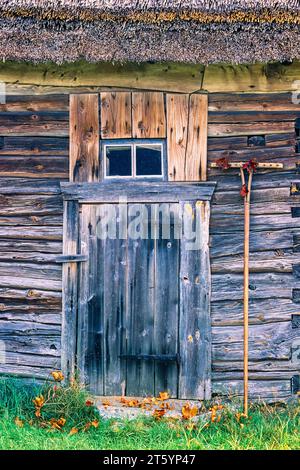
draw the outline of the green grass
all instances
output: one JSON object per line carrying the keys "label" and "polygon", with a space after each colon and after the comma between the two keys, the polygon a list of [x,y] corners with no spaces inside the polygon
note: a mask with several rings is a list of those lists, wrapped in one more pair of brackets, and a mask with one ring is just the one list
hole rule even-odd
{"label": "green grass", "polygon": [[[100,420],[98,427],[83,431],[84,424],[97,417],[95,408],[86,406],[87,393],[76,387],[61,390],[53,399],[50,387],[43,390],[45,397],[50,392],[47,404],[42,409],[42,418],[36,418],[32,398],[42,391],[20,388],[15,382],[2,380],[0,384],[0,450],[17,449],[50,450],[111,449],[118,450],[131,449],[163,450],[188,449],[192,450],[201,449],[300,449],[300,405],[276,406],[257,405],[252,407],[249,420],[238,420],[234,411],[227,405],[221,412],[221,418],[219,423],[210,423],[208,417],[198,422],[193,430],[189,430],[187,422],[163,419],[156,421],[150,417],[132,421]],[[67,421],[62,430],[54,430],[49,427],[39,427],[52,418],[57,418],[63,415]],[[25,426],[19,427],[14,423],[16,416],[23,420]],[[69,435],[70,429],[75,426],[80,429],[77,434]]]}

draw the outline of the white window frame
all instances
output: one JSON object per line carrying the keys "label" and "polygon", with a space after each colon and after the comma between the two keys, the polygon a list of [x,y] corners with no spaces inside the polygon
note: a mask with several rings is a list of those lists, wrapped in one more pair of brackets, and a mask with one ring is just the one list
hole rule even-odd
{"label": "white window frame", "polygon": [[[124,141],[122,144],[121,142],[115,143],[110,142],[108,143],[103,143],[103,155],[104,169],[103,173],[104,175],[104,179],[164,179],[164,146],[162,142],[157,142],[153,141],[145,143],[135,142],[128,142]],[[150,147],[148,146],[160,147],[161,151],[161,174],[157,175],[136,175],[136,148],[139,147]],[[117,175],[107,175],[107,147],[131,147],[131,166],[132,174],[127,176]]]}

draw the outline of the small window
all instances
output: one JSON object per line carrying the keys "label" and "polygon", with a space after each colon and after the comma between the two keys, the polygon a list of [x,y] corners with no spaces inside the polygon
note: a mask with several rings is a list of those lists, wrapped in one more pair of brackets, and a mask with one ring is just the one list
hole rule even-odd
{"label": "small window", "polygon": [[112,144],[105,143],[103,146],[103,152],[105,165],[104,178],[163,178],[163,142],[157,142],[150,143],[140,142],[125,142],[123,143],[110,143]]}

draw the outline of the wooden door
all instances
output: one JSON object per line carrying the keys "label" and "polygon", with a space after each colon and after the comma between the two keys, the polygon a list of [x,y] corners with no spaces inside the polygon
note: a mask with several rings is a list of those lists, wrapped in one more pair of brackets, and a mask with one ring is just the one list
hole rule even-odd
{"label": "wooden door", "polygon": [[[78,203],[78,247],[81,256],[86,256],[87,261],[79,264],[77,281],[78,299],[77,365],[91,392],[100,395],[118,395],[137,396],[156,395],[161,391],[168,391],[172,397],[189,398],[207,398],[210,394],[210,326],[209,312],[210,282],[208,244],[209,199],[214,187],[208,183],[200,185],[156,183],[147,186],[140,183],[126,187],[127,201],[119,205],[118,198],[124,195],[124,188],[102,184],[76,185],[65,184],[65,198]],[[181,230],[187,213],[194,219],[199,218],[199,245],[197,249],[190,250],[190,241]],[[130,231],[131,227],[137,228],[137,214],[144,212],[137,231]],[[120,230],[118,224],[121,219],[126,221],[126,230]],[[115,223],[116,230],[107,228],[112,219]],[[167,210],[169,218],[164,218]],[[103,237],[104,227],[107,233]]]}

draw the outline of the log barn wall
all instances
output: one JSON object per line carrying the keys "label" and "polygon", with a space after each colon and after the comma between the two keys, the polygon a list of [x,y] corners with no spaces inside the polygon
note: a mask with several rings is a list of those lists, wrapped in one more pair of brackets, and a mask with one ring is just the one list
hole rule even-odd
{"label": "log barn wall", "polygon": [[[6,345],[6,362],[0,365],[0,372],[26,377],[46,378],[51,370],[60,368],[61,294],[61,265],[54,260],[62,251],[62,204],[59,182],[68,180],[69,168],[68,156],[69,112],[69,88],[59,88],[59,95],[54,88],[39,87],[39,94],[21,94],[10,84],[10,92],[5,103],[0,106],[0,338]],[[297,184],[296,121],[300,116],[300,107],[292,104],[290,93],[257,94],[253,93],[210,93],[209,98],[208,131],[208,164],[223,156],[238,161],[255,157],[259,161],[284,162],[283,171],[261,171],[255,175],[251,222],[250,295],[250,397],[285,398],[291,395],[291,378],[300,373],[299,354],[299,331],[296,327],[300,299],[298,262],[300,233],[300,212],[297,208]],[[239,195],[240,181],[238,173],[230,169],[227,173],[208,168],[208,179],[219,182],[212,205],[210,234],[212,281],[212,313],[213,394],[242,393],[242,297],[243,203]]]}

